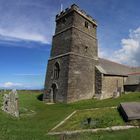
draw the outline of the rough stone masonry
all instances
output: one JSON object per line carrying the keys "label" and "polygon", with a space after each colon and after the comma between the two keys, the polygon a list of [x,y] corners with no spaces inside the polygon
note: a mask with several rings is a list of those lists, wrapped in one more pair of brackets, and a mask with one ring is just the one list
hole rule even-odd
{"label": "rough stone masonry", "polygon": [[[73,4],[71,7],[66,9],[56,16],[56,26],[55,33],[52,40],[52,46],[51,53],[50,57],[48,61],[48,65],[46,75],[44,93],[43,100],[49,102],[63,102],[67,103],[85,99],[97,98],[99,99],[112,98],[120,96],[125,90],[132,89],[134,86],[136,90],[140,89],[140,85],[138,79],[140,79],[140,68],[134,68],[103,59],[98,57],[98,44],[96,32],[97,32],[97,22],[90,16],[84,11],[80,9],[77,5]],[[134,75],[137,74],[137,76]]]}
{"label": "rough stone masonry", "polygon": [[95,71],[95,66],[98,62],[97,51],[97,44],[96,31],[97,25],[96,21],[84,12],[80,10],[78,6],[73,5],[68,9],[56,16],[56,27],[55,34],[53,37],[51,56],[48,62],[48,68],[46,76],[44,100],[52,102],[71,102],[83,99],[87,99],[92,98],[95,93],[94,83]]}
{"label": "rough stone masonry", "polygon": [[18,95],[16,90],[11,90],[13,91],[9,92],[9,94],[4,94],[3,99],[3,103],[2,110],[12,115],[12,116],[19,117],[18,101]]}

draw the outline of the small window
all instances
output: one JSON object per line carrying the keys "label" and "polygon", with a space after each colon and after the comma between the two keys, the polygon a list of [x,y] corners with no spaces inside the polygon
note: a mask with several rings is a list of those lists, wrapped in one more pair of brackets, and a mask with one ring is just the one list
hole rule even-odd
{"label": "small window", "polygon": [[88,50],[88,46],[85,46],[85,52],[89,51]]}
{"label": "small window", "polygon": [[95,24],[92,24],[93,28],[97,27],[95,25]]}
{"label": "small window", "polygon": [[89,28],[89,25],[87,21],[85,21],[85,27],[88,28]]}
{"label": "small window", "polygon": [[59,63],[57,61],[54,66],[54,77],[53,75],[54,79],[58,79],[59,78],[60,68]]}
{"label": "small window", "polygon": [[63,24],[65,24],[67,19],[65,17],[62,21]]}

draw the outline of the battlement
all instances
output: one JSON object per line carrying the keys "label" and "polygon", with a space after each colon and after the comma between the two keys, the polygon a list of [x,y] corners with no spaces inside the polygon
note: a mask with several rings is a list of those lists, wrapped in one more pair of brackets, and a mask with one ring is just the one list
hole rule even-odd
{"label": "battlement", "polygon": [[88,20],[97,26],[97,23],[95,19],[94,19],[83,10],[82,10],[75,4],[72,5],[68,8],[67,8],[58,14],[56,16],[56,21],[63,17],[67,14],[73,11],[75,11]]}

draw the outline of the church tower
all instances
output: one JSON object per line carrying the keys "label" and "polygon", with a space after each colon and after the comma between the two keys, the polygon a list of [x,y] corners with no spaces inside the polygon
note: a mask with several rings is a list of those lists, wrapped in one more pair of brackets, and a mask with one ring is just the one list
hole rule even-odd
{"label": "church tower", "polygon": [[48,61],[48,65],[47,70],[45,82],[44,100],[51,102],[63,102],[67,103],[85,99],[89,99],[95,96],[95,66],[98,62],[98,54],[97,39],[96,32],[97,24],[95,20],[84,12],[84,11],[79,9],[78,5],[73,4],[71,7],[66,9],[56,16],[56,27],[55,34],[52,40],[52,46],[50,58]]}

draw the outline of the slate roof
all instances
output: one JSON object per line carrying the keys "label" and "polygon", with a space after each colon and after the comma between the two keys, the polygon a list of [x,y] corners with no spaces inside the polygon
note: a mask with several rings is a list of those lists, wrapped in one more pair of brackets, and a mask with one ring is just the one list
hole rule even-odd
{"label": "slate roof", "polygon": [[122,76],[126,76],[128,77],[126,81],[125,85],[132,85],[139,84],[140,82],[140,67],[132,67],[121,64],[108,60],[101,58],[99,58],[99,63],[96,67],[100,72],[106,75]]}
{"label": "slate roof", "polygon": [[140,82],[140,73],[138,74],[139,73],[135,74],[132,74],[128,75],[128,77],[125,83],[125,85],[138,85]]}
{"label": "slate roof", "polygon": [[133,74],[134,75],[140,73],[140,67],[133,67],[132,70],[133,72],[129,74]]}
{"label": "slate roof", "polygon": [[100,65],[96,66],[99,71],[104,74],[109,75],[114,75],[127,76],[128,74],[133,72],[131,68],[131,67],[117,63],[112,61],[100,58],[99,59],[99,64]]}

